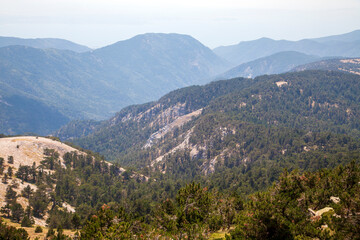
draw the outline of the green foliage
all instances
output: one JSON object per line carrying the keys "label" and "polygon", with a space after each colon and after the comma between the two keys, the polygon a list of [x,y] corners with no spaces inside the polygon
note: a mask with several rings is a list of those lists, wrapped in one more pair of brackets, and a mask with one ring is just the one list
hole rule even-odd
{"label": "green foliage", "polygon": [[96,214],[91,216],[87,223],[84,227],[81,232],[81,239],[133,239],[133,234],[131,230],[132,225],[128,217],[125,213],[123,209],[113,209],[106,205],[103,205],[99,211]]}
{"label": "green foliage", "polygon": [[0,223],[0,239],[4,239],[21,240],[28,240],[29,238],[28,233],[22,228],[20,228],[18,229],[12,226],[9,226],[3,223],[1,218]]}
{"label": "green foliage", "polygon": [[45,215],[49,202],[49,200],[46,193],[45,192],[45,186],[39,186],[35,193],[30,197],[29,202],[29,203],[32,208],[32,213],[34,217],[41,218]]}
{"label": "green foliage", "polygon": [[[323,189],[330,189],[327,185],[317,188],[317,180],[313,176],[306,186],[297,180],[299,176],[312,175],[302,171],[316,171],[323,168],[330,168],[349,163],[355,158],[356,165],[360,159],[359,88],[359,76],[330,72],[311,71],[300,73],[292,73],[259,77],[255,79],[234,79],[229,81],[217,82],[201,87],[196,86],[172,92],[157,102],[127,107],[112,119],[98,126],[92,134],[75,142],[105,154],[110,159],[117,159],[120,163],[135,166],[122,173],[116,165],[106,166],[102,158],[94,155],[79,156],[75,153],[69,153],[64,156],[66,168],[55,168],[56,190],[57,202],[65,201],[76,207],[81,221],[88,229],[89,234],[99,232],[104,236],[114,225],[110,224],[105,231],[97,225],[101,224],[100,220],[93,219],[91,224],[85,223],[89,214],[96,215],[94,210],[105,204],[112,202],[123,207],[131,220],[157,227],[158,231],[168,236],[199,238],[206,237],[208,232],[230,227],[235,219],[246,224],[236,229],[232,237],[285,239],[289,237],[311,237],[327,238],[326,233],[319,230],[321,224],[311,222],[307,214],[307,207],[318,209],[329,203],[329,194]],[[203,107],[202,114],[154,141],[150,148],[143,147],[151,135],[177,118]],[[257,193],[247,202],[243,201],[244,195],[266,190],[282,174],[284,167],[292,173],[284,173],[279,181],[280,192],[269,191]],[[340,234],[340,221],[332,218],[327,222],[330,228]],[[134,234],[140,234],[140,230],[132,226],[120,226],[121,231],[128,229]],[[351,231],[355,233],[354,225],[344,223],[345,235]],[[149,180],[143,183],[137,172],[150,176]],[[208,187],[207,192],[197,184],[185,185],[194,181]],[[182,144],[189,148],[172,150]],[[280,81],[288,83],[280,87],[275,84]],[[164,156],[160,162],[155,161],[159,156]],[[296,201],[303,198],[304,192],[306,201]],[[298,174],[291,171],[298,168]],[[54,216],[62,215],[53,211]],[[351,198],[345,195],[340,198]]]}
{"label": "green foliage", "polygon": [[[282,174],[278,182],[266,192],[258,193],[250,196],[244,210],[239,213],[237,220],[237,227],[231,234],[231,239],[311,239],[315,238],[326,239],[354,239],[359,236],[357,216],[349,213],[358,210],[360,198],[359,192],[360,188],[358,183],[360,179],[360,165],[352,162],[345,166],[340,166],[332,170],[322,170],[315,173],[306,172],[302,174],[295,171],[289,173],[286,171]],[[311,218],[307,208],[320,209],[329,205],[334,207],[337,217],[332,214],[325,214],[319,218]],[[319,229],[322,224],[327,224],[334,233],[330,236],[328,231]],[[330,201],[330,196],[339,196],[341,200],[339,204],[335,204]]]}
{"label": "green foliage", "polygon": [[5,201],[9,204],[15,202],[16,202],[17,197],[17,193],[14,191],[12,186],[10,185],[6,188]]}
{"label": "green foliage", "polygon": [[37,226],[35,229],[35,233],[39,233],[43,232],[43,231],[41,226]]}
{"label": "green foliage", "polygon": [[22,206],[21,205],[21,204],[14,202],[16,203],[12,203],[10,207],[11,211],[11,220],[18,223],[22,221],[20,220],[23,219],[24,214],[24,210]]}
{"label": "green foliage", "polygon": [[13,164],[14,162],[14,157],[12,156],[8,156],[8,162],[9,164]]}
{"label": "green foliage", "polygon": [[[32,227],[32,226],[34,222],[29,217],[25,215],[22,219],[21,222],[21,226],[24,227]],[[36,233],[36,228],[35,231]]]}
{"label": "green foliage", "polygon": [[21,193],[22,196],[28,199],[32,196],[33,192],[33,189],[29,186],[31,185],[28,185],[24,188],[23,189]]}

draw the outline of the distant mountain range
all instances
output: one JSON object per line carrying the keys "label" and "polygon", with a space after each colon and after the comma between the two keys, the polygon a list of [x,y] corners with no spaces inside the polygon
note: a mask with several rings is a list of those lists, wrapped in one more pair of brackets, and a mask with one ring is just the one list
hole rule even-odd
{"label": "distant mountain range", "polygon": [[[172,90],[192,85],[205,84],[212,80],[239,77],[254,77],[265,74],[275,74],[289,71],[301,65],[329,58],[334,55],[347,57],[360,56],[359,30],[348,34],[298,41],[277,41],[265,38],[253,41],[243,42],[237,45],[217,48],[214,52],[190,36],[177,34],[161,34],[154,33],[144,34],[95,50],[61,39],[36,39],[0,38],[0,62],[0,94],[9,105],[13,97],[19,100],[23,106],[29,102],[37,102],[42,114],[56,117],[60,121],[53,121],[51,117],[33,118],[31,111],[18,112],[18,108],[11,108],[7,105],[0,104],[0,111],[8,115],[0,118],[0,132],[8,134],[18,134],[32,131],[31,126],[35,126],[33,132],[47,134],[57,129],[68,121],[77,119],[98,120],[105,119],[127,106],[155,100]],[[239,65],[244,61],[251,61]],[[38,122],[28,121],[31,119]]]}
{"label": "distant mountain range", "polygon": [[295,67],[299,65],[308,63],[313,62],[321,58],[320,57],[301,53],[293,51],[288,51],[284,52],[280,52],[266,57],[260,58],[250,62],[242,64],[238,66],[233,68],[226,72],[218,76],[217,79],[227,79],[239,77],[244,77],[251,78],[262,75],[267,74],[276,74],[285,72],[289,71]]}
{"label": "distant mountain range", "polygon": [[91,49],[87,47],[67,40],[54,38],[45,38],[27,39],[11,37],[0,37],[0,47],[10,46],[15,45],[27,46],[35,48],[46,49],[50,49],[69,50],[80,53],[90,51]]}
{"label": "distant mountain range", "polygon": [[257,40],[240,42],[239,44],[219,47],[213,50],[216,54],[232,63],[235,66],[280,52],[287,51],[295,51],[311,55],[316,55],[322,57],[336,56],[349,57],[356,57],[360,56],[360,30],[357,30],[350,33],[327,37],[311,39],[306,39],[298,41],[276,40],[266,38],[262,38]]}
{"label": "distant mountain range", "polygon": [[[0,48],[0,67],[1,73],[0,80],[3,90],[16,95],[31,98],[59,111],[63,115],[71,119],[104,119],[127,105],[149,101],[153,100],[174,89],[190,85],[206,83],[210,77],[225,71],[228,67],[228,63],[217,56],[212,51],[190,36],[175,34],[144,34],[97,50],[80,53],[68,50],[44,49],[15,45]],[[23,130],[13,127],[11,131],[7,128],[0,128],[0,132],[11,133],[19,133]]]}

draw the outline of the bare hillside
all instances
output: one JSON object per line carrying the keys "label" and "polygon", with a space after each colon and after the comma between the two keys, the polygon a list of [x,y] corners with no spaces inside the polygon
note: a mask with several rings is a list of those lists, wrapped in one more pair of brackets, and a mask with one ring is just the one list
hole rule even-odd
{"label": "bare hillside", "polygon": [[[9,166],[12,168],[13,176],[7,180],[7,183],[0,182],[0,207],[5,206],[5,197],[7,186],[11,184],[15,184],[19,186],[15,190],[19,196],[23,188],[29,185],[33,190],[37,189],[36,185],[22,181],[14,176],[20,165],[25,166],[31,166],[35,163],[38,167],[45,156],[43,151],[47,148],[56,150],[60,155],[60,160],[63,165],[63,157],[66,152],[76,151],[80,153],[78,150],[65,144],[48,138],[27,136],[0,138],[0,158],[4,158],[4,173],[8,173]],[[20,196],[17,201],[25,208],[28,204],[28,200]],[[45,226],[45,221],[40,219],[35,219],[35,223],[38,225]],[[74,211],[71,206],[67,207],[69,211]],[[13,163],[9,162],[9,157],[13,159]]]}

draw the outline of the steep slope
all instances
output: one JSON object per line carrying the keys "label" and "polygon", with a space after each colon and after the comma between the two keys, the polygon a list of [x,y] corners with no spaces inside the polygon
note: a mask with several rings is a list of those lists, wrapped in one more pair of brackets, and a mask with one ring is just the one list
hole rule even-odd
{"label": "steep slope", "polygon": [[290,70],[299,65],[303,65],[303,64],[316,61],[319,57],[308,55],[292,51],[287,52],[281,52],[262,58],[246,63],[240,65],[234,68],[233,68],[217,77],[219,79],[228,79],[238,77],[246,77],[251,78],[266,74],[276,74],[286,72]]}
{"label": "steep slope", "polygon": [[[267,38],[262,38],[257,40],[240,42],[239,44],[235,45],[218,47],[213,50],[216,54],[234,64],[234,66],[247,62],[279,52],[286,51],[295,51],[311,55],[316,55],[322,57],[333,56],[352,57],[356,57],[360,55],[360,46],[358,38],[347,37],[345,34],[344,39],[348,39],[350,41],[324,41],[313,39],[306,39],[298,41],[274,40]],[[328,38],[331,39],[343,39],[341,35],[336,38]]]}
{"label": "steep slope", "polygon": [[91,49],[85,46],[77,44],[73,42],[66,40],[62,39],[50,38],[45,38],[27,39],[11,37],[0,37],[0,47],[10,46],[15,45],[19,45],[43,49],[50,49],[69,50],[80,53],[90,51]]}
{"label": "steep slope", "polygon": [[[360,85],[359,76],[334,72],[312,71],[258,77],[254,79],[237,79],[217,82],[201,87],[192,87],[179,90],[165,96],[158,102],[135,106],[125,109],[115,117],[99,127],[90,135],[74,141],[82,146],[104,154],[109,159],[118,161],[124,164],[134,164],[143,167],[149,165],[153,166],[165,159],[167,155],[189,150],[191,158],[197,155],[201,160],[205,155],[208,162],[218,156],[227,156],[226,152],[232,153],[236,145],[241,149],[243,142],[240,137],[243,131],[248,132],[249,142],[254,141],[255,136],[264,135],[275,139],[284,132],[290,136],[297,135],[289,142],[305,139],[308,132],[332,132],[338,134],[346,134],[356,138],[360,137],[359,120],[359,97]],[[267,142],[264,138],[257,143],[256,148],[252,148],[251,152],[260,147],[270,151],[271,147],[264,147],[271,142]],[[228,142],[222,140],[227,136],[231,139],[238,133],[240,134],[228,150]],[[227,90],[209,99],[207,91],[219,92],[218,88]],[[278,154],[287,148],[280,143],[274,151]],[[247,159],[247,154],[236,159]],[[189,119],[188,114],[193,114],[193,120]],[[177,120],[181,123],[174,127]],[[321,134],[313,137],[322,138]],[[305,145],[299,147],[304,150]],[[266,133],[268,127],[270,132]]]}
{"label": "steep slope", "polygon": [[358,58],[349,58],[341,59],[343,58],[338,58],[336,59],[332,59],[319,61],[302,65],[296,67],[291,71],[295,71],[316,70],[320,70],[337,71],[350,73],[360,75],[360,59]]}
{"label": "steep slope", "polygon": [[[207,106],[212,99],[249,86],[253,83],[253,79],[234,79],[234,80],[214,82],[204,86],[194,86],[176,90],[164,96],[156,102],[151,102],[146,104],[130,106],[125,108],[110,119],[101,123],[93,123],[89,125],[85,122],[75,123],[76,128],[72,127],[71,123],[56,133],[56,135],[65,140],[74,138],[72,136],[78,136],[78,131],[83,132],[80,128],[85,125],[84,129],[89,135],[88,136],[77,140],[72,140],[81,146],[87,149],[92,149],[108,157],[109,159],[114,160],[120,156],[128,155],[128,151],[132,151],[133,147],[139,148],[143,147],[150,135],[158,131],[168,131],[164,128],[181,117],[191,114],[195,117],[203,107]],[[191,119],[191,115],[178,122],[178,127],[184,124]],[[124,162],[131,164],[132,159],[128,159]],[[85,129],[92,129],[87,132]]]}
{"label": "steep slope", "polygon": [[[174,89],[208,81],[212,75],[217,74],[225,70],[227,65],[225,61],[216,56],[211,50],[189,36],[174,34],[144,34],[92,52],[80,53],[65,50],[45,49],[39,49],[23,46],[11,46],[0,48],[1,91],[10,91],[18,95],[32,98],[52,107],[70,119],[103,119],[110,116],[115,112],[126,106],[136,103],[141,103],[153,100]],[[14,129],[15,133],[21,133],[21,129]]]}

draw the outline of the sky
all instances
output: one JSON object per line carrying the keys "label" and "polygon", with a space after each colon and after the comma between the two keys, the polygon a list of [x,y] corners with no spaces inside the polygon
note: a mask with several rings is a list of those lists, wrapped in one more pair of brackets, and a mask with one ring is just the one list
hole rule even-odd
{"label": "sky", "polygon": [[360,0],[180,0],[39,0],[0,0],[1,4],[0,13],[0,36],[9,36],[25,38],[62,38],[94,48],[105,46],[121,40],[127,39],[139,34],[151,32],[176,33],[191,35],[210,48],[214,48],[218,46],[235,44],[240,42],[266,37],[278,39],[296,40],[340,34],[360,29]]}

